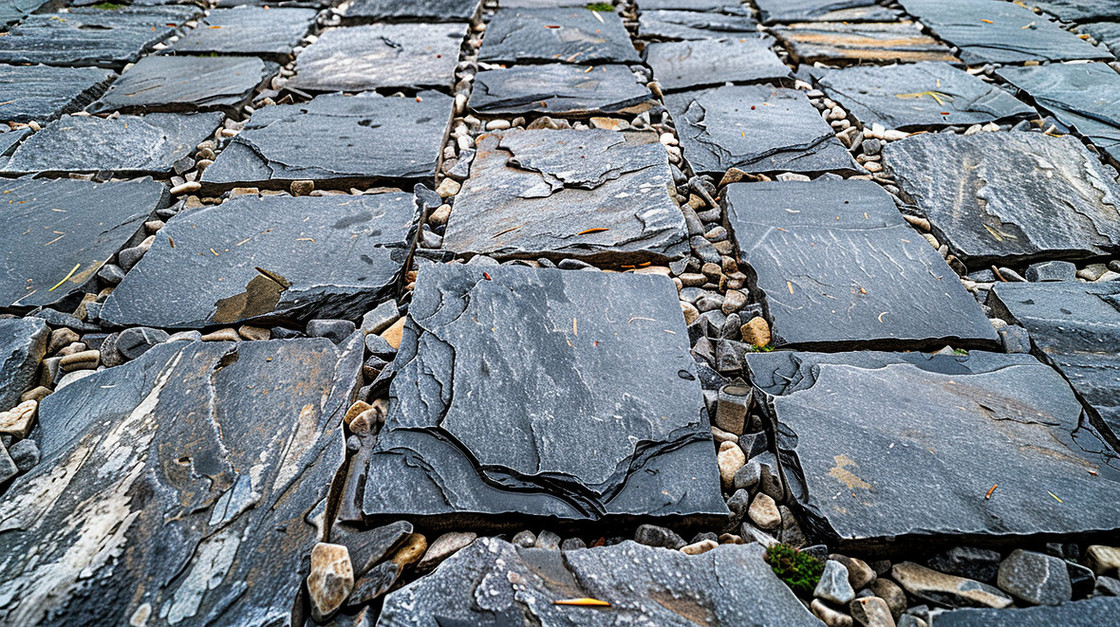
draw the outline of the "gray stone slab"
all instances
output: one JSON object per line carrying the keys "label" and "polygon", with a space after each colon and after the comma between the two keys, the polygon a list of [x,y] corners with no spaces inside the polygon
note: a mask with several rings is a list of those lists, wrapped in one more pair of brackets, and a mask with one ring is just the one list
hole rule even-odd
{"label": "gray stone slab", "polygon": [[0,500],[0,550],[5,557],[0,620],[9,624],[127,624],[149,616],[149,624],[303,624],[299,594],[306,578],[306,558],[321,535],[314,518],[321,514],[333,477],[345,459],[341,421],[360,371],[360,339],[341,348],[324,339],[241,342],[173,342],[156,346],[134,361],[90,375],[59,390],[43,401],[39,410],[42,462],[16,479]]}
{"label": "gray stone slab", "polygon": [[672,10],[646,10],[639,17],[639,36],[661,40],[698,40],[720,38],[753,36],[757,34],[757,22],[748,14],[738,11],[703,12]]}
{"label": "gray stone slab", "polygon": [[625,65],[582,66],[560,63],[522,66],[480,71],[476,76],[469,103],[472,110],[487,115],[516,115],[530,113],[579,117],[649,109],[654,104],[652,93]]}
{"label": "gray stone slab", "polygon": [[899,13],[881,6],[873,0],[756,0],[764,24],[807,22],[893,22],[899,19]]}
{"label": "gray stone slab", "polygon": [[1090,34],[1093,38],[1103,45],[1109,48],[1114,55],[1120,55],[1120,21],[1115,22],[1097,22],[1081,25],[1077,28],[1077,32]]}
{"label": "gray stone slab", "polygon": [[1080,22],[1100,20],[1120,20],[1120,5],[1112,0],[1024,0],[1025,5],[1040,9],[1064,21],[1071,22]]}
{"label": "gray stone slab", "polygon": [[0,4],[0,26],[16,23],[32,13],[43,5],[46,4],[47,0],[3,0]]}
{"label": "gray stone slab", "polygon": [[697,173],[719,176],[732,167],[755,173],[790,171],[809,173],[829,171],[857,172],[862,170],[843,146],[802,91],[759,85],[746,85],[671,94],[665,98],[681,140],[684,155]]}
{"label": "gray stone slab", "polygon": [[80,292],[95,276],[97,270],[115,254],[139,231],[152,213],[166,204],[167,188],[163,184],[147,179],[124,182],[97,183],[66,179],[21,179],[2,181],[3,202],[0,206],[0,219],[9,227],[0,232],[0,246],[6,271],[0,278],[0,306],[26,308],[56,303]]}
{"label": "gray stone slab", "polygon": [[[169,328],[196,328],[264,321],[305,321],[311,319],[356,319],[390,294],[401,275],[415,231],[417,208],[412,194],[393,192],[358,196],[334,195],[321,197],[241,196],[216,206],[181,212],[157,233],[154,245],[104,303],[100,319],[112,325]],[[329,258],[331,264],[317,262]]]}
{"label": "gray stone slab", "polygon": [[414,0],[407,2],[396,0],[355,0],[349,7],[343,17],[349,23],[408,21],[449,21],[468,22],[478,11],[480,0]]}
{"label": "gray stone slab", "polygon": [[1120,614],[1120,597],[1098,597],[1090,599],[1064,603],[1053,607],[1046,606],[1036,607],[996,609],[984,608],[965,608],[951,610],[939,613],[932,617],[932,625],[936,627],[1011,627],[1063,625],[1069,627],[1090,627],[1114,623]]}
{"label": "gray stone slab", "polygon": [[1,411],[6,411],[19,404],[21,395],[34,386],[38,379],[38,370],[41,359],[45,356],[50,329],[44,321],[38,318],[0,320],[0,403]]}
{"label": "gray stone slab", "polygon": [[433,88],[448,91],[452,85],[460,48],[467,29],[466,24],[381,24],[330,29],[298,56],[295,75],[289,85],[297,89],[315,92],[352,92],[381,89],[414,88],[418,89]]}
{"label": "gray stone slab", "polygon": [[[685,626],[705,622],[727,625],[816,625],[820,624],[772,572],[759,545],[724,545],[696,557],[626,541],[617,545],[563,552],[521,548],[496,538],[482,538],[452,557],[438,571],[389,595],[378,623],[380,627],[400,627],[420,623],[466,625],[608,625],[633,624]],[[593,608],[556,605],[556,601],[589,596],[610,603],[610,607]]]}
{"label": "gray stone slab", "polygon": [[280,62],[287,62],[294,48],[308,31],[314,22],[317,12],[312,9],[290,8],[241,7],[232,9],[215,9],[198,22],[198,26],[188,32],[170,47],[170,52],[177,54],[198,55],[214,54],[225,55],[253,55]]}
{"label": "gray stone slab", "polygon": [[257,87],[274,74],[278,68],[277,64],[252,57],[149,56],[142,59],[122,74],[104,95],[88,109],[94,113],[114,111],[220,111],[231,113],[249,101]]}
{"label": "gray stone slab", "polygon": [[886,66],[855,66],[840,70],[812,70],[819,84],[829,96],[867,126],[878,124],[891,129],[921,128],[978,124],[1037,115],[1033,108],[1018,100],[1005,90],[943,62],[918,62],[920,63]]}
{"label": "gray stone slab", "polygon": [[749,14],[749,9],[735,0],[646,0],[640,3],[641,11],[662,10],[712,11],[719,12],[739,12],[743,14]]}
{"label": "gray stone slab", "polygon": [[793,56],[799,63],[810,64],[818,62],[833,63],[945,61],[959,62],[948,47],[924,33],[919,26],[910,22],[890,23],[830,23],[800,23],[773,27],[772,32],[789,47]]}
{"label": "gray stone slab", "polygon": [[7,122],[28,122],[33,120],[43,123],[64,114],[80,110],[98,97],[115,75],[111,71],[97,68],[68,68],[43,65],[25,66],[0,65],[0,112],[0,119]]}
{"label": "gray stone slab", "polygon": [[899,0],[908,13],[916,17],[938,37],[959,48],[961,60],[970,65],[981,65],[985,63],[1020,63],[1031,61],[1090,59],[1113,59],[1107,48],[1094,46],[1060,27],[1057,23],[1022,6],[1002,0]]}
{"label": "gray stone slab", "polygon": [[644,55],[663,91],[670,91],[722,84],[727,82],[744,83],[786,79],[791,76],[790,68],[783,63],[771,49],[774,40],[768,37],[746,37],[748,38],[652,43],[645,48]]}
{"label": "gray stone slab", "polygon": [[351,468],[368,476],[361,506],[371,521],[406,518],[439,526],[473,521],[482,526],[509,526],[542,519],[570,522],[656,520],[701,524],[728,516],[720,489],[714,449],[675,288],[666,277],[494,266],[431,265],[420,268],[390,390],[389,414],[367,468]]}
{"label": "gray stone slab", "polygon": [[883,150],[885,167],[897,177],[901,189],[914,200],[920,213],[932,222],[936,236],[962,261],[982,267],[998,261],[1003,265],[1045,258],[1077,259],[1096,256],[1120,249],[1120,187],[1079,140],[1071,136],[1053,137],[1031,131],[964,135],[948,133],[916,135],[887,145]]}
{"label": "gray stone slab", "polygon": [[1016,68],[1003,68],[997,71],[1000,76],[1031,96],[1038,105],[1053,114],[1060,121],[1088,138],[1103,151],[1120,162],[1120,98],[1116,97],[1120,90],[1120,75],[1106,63],[1052,64],[1044,66]]}
{"label": "gray stone slab", "polygon": [[6,132],[0,133],[0,156],[6,157],[10,156],[20,141],[32,133],[32,130],[28,127],[20,129],[14,129]]}
{"label": "gray stone slab", "polygon": [[470,176],[457,196],[444,239],[444,248],[463,255],[485,254],[499,258],[573,257],[610,263],[633,263],[680,258],[689,252],[683,214],[669,193],[673,183],[666,152],[654,133],[624,133],[602,130],[529,130],[482,135],[479,140]]}
{"label": "gray stone slab", "polygon": [[126,175],[170,174],[176,161],[193,153],[200,142],[207,140],[222,123],[223,115],[217,112],[194,114],[155,113],[142,116],[126,115],[111,119],[89,116],[65,116],[24,140],[0,173],[111,171]]}
{"label": "gray stone slab", "polygon": [[[834,547],[869,549],[967,536],[977,541],[1045,534],[1061,537],[1094,532],[1114,532],[1120,525],[1120,470],[1114,454],[1098,440],[1088,440],[1082,407],[1064,379],[1050,367],[1024,355],[989,355],[983,360],[944,356],[966,372],[938,372],[940,364],[916,365],[881,353],[869,364],[865,353],[851,353],[852,361],[806,353],[774,353],[769,365],[780,370],[777,376],[799,379],[796,390],[777,396],[755,391],[764,415],[778,431],[778,447],[782,471],[805,516],[802,523],[810,534]],[[767,368],[758,361],[750,361],[751,373]]]}
{"label": "gray stone slab", "polygon": [[479,54],[479,61],[493,63],[558,62],[585,64],[604,63],[640,63],[640,59],[619,16],[612,12],[597,12],[582,8],[556,9],[515,9],[507,8],[498,11],[490,21]]}
{"label": "gray stone slab", "polygon": [[938,253],[908,226],[888,193],[871,181],[820,180],[806,183],[791,182],[735,183],[725,188],[727,218],[739,247],[739,261],[753,269],[752,291],[766,304],[774,347],[865,348],[922,349],[951,345],[996,348],[999,340],[985,314]]}
{"label": "gray stone slab", "polygon": [[312,179],[320,187],[332,185],[346,187],[351,183],[366,183],[377,180],[431,180],[435,174],[452,108],[452,98],[436,92],[422,92],[418,98],[381,97],[371,93],[361,96],[321,95],[306,103],[265,107],[255,112],[242,132],[236,136],[202,177],[203,184],[229,187],[246,184],[287,188],[292,180]]}

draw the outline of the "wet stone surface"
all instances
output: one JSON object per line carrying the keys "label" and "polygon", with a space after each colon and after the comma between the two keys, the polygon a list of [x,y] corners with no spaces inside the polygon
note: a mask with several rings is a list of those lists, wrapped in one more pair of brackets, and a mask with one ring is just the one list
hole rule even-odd
{"label": "wet stone surface", "polygon": [[952,62],[958,61],[948,47],[925,34],[917,25],[908,22],[896,23],[831,23],[807,23],[773,27],[772,32],[790,48],[794,58],[800,63],[807,64],[818,62],[832,63],[945,61]]}
{"label": "wet stone surface", "polygon": [[653,10],[643,11],[639,18],[639,34],[643,37],[648,37],[661,40],[697,40],[732,37],[757,36],[757,23],[749,14],[732,5],[723,11],[701,12],[674,10]]}
{"label": "wet stone surface", "polygon": [[7,122],[27,122],[33,120],[43,123],[64,114],[82,109],[96,98],[114,76],[111,71],[97,68],[68,68],[43,65],[26,66],[0,65],[0,103],[0,120]]}
{"label": "wet stone surface", "polygon": [[644,55],[663,91],[670,91],[722,84],[726,82],[745,83],[785,79],[791,76],[789,69],[770,48],[773,41],[770,37],[751,37],[749,38],[655,43],[646,47]]}
{"label": "wet stone surface", "polygon": [[594,12],[584,8],[564,9],[501,9],[489,23],[479,56],[480,61],[494,63],[521,63],[560,62],[585,64],[592,63],[638,63],[640,60],[618,15],[610,12]]}
{"label": "wet stone surface", "polygon": [[476,13],[480,0],[414,0],[407,2],[396,0],[354,0],[343,17],[349,23],[408,21],[457,21],[466,22]]}
{"label": "wet stone surface", "polygon": [[765,24],[805,22],[893,22],[899,18],[898,13],[879,5],[873,0],[755,0]]}
{"label": "wet stone surface", "polygon": [[207,17],[199,21],[199,25],[171,47],[171,53],[194,55],[216,54],[227,55],[252,55],[280,62],[286,61],[299,41],[309,30],[317,14],[313,9],[240,7],[233,9],[220,9],[211,11]]}
{"label": "wet stone surface", "polygon": [[634,109],[647,109],[652,105],[653,97],[649,89],[639,81],[626,65],[601,65],[590,68],[577,65],[557,63],[486,70],[478,72],[469,104],[472,110],[485,115],[512,115],[534,113],[583,117]]}
{"label": "wet stone surface", "polygon": [[232,112],[247,101],[258,86],[277,71],[277,65],[254,57],[224,57],[150,56],[142,59],[120,76],[102,98],[88,108],[93,114],[114,111],[134,112],[159,111],[216,111]]}

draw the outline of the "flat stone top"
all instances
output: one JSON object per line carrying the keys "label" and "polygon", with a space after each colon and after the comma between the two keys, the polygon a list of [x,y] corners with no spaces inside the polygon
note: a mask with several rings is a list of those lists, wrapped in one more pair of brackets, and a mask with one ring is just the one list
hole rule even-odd
{"label": "flat stone top", "polygon": [[1120,20],[1120,6],[1112,0],[1024,0],[1025,5],[1041,9],[1055,16],[1064,21],[1073,21],[1077,22],[1099,20]]}
{"label": "flat stone top", "polygon": [[654,71],[654,76],[664,91],[670,91],[732,82],[737,83],[785,79],[791,77],[791,71],[771,49],[774,39],[767,37],[740,38],[654,43],[647,45],[644,51],[646,61]]}
{"label": "flat stone top", "polygon": [[641,61],[619,16],[612,12],[597,12],[582,8],[560,9],[515,9],[505,8],[498,11],[489,23],[479,54],[479,61],[494,63],[540,62],[593,63],[640,63]]}
{"label": "flat stone top", "polygon": [[472,110],[481,113],[495,115],[535,112],[553,116],[557,115],[586,116],[617,112],[647,103],[652,105],[653,97],[648,87],[641,83],[630,69],[623,65],[605,65],[582,67],[578,65],[556,63],[550,64],[512,67],[480,71],[476,76],[469,103]]}
{"label": "flat stone top", "polygon": [[876,62],[959,61],[945,45],[925,34],[919,26],[911,22],[891,23],[800,23],[772,27],[772,32],[789,45],[798,63],[831,62]]}
{"label": "flat stone top", "polygon": [[898,20],[899,14],[878,4],[873,0],[755,0],[765,24],[800,22],[840,22],[851,21],[890,22]]}
{"label": "flat stone top", "polygon": [[45,4],[46,0],[4,0],[0,5],[0,24],[12,24],[24,18],[29,15],[41,6]]}
{"label": "flat stone top", "polygon": [[200,20],[197,27],[189,31],[169,48],[172,53],[185,54],[261,55],[276,60],[286,60],[314,22],[317,12],[313,9],[287,8],[240,7],[232,9],[216,9]]}
{"label": "flat stone top", "polygon": [[481,0],[414,0],[407,2],[396,0],[354,0],[344,15],[344,19],[351,22],[356,21],[456,21],[467,22],[474,16],[478,9]]}
{"label": "flat stone top", "polygon": [[739,11],[746,15],[750,11],[736,0],[645,0],[640,5],[641,11],[658,10],[716,11],[723,12]]}
{"label": "flat stone top", "polygon": [[740,6],[729,11],[725,9],[718,12],[704,12],[673,10],[644,10],[639,17],[639,36],[665,40],[699,40],[722,37],[739,37],[757,34],[757,23],[749,13],[742,11]]}
{"label": "flat stone top", "polygon": [[1097,22],[1079,25],[1077,29],[1078,32],[1090,34],[1096,40],[1110,49],[1114,55],[1120,54],[1120,22]]}
{"label": "flat stone top", "polygon": [[1120,187],[1079,140],[1071,136],[1053,137],[1034,132],[999,132],[967,136],[951,133],[920,134],[884,146],[884,166],[897,177],[901,189],[915,201],[918,211],[932,222],[939,237],[963,261],[983,266],[996,262],[1007,263],[1045,258],[1081,258],[1097,256],[1120,248]]}
{"label": "flat stone top", "polygon": [[92,113],[102,113],[116,110],[125,111],[201,111],[219,110],[231,112],[249,99],[256,88],[277,70],[276,64],[253,57],[146,56],[121,75],[100,100],[89,107]]}
{"label": "flat stone top", "polygon": [[937,614],[936,623],[937,627],[972,627],[978,625],[989,627],[1019,627],[1025,625],[1105,625],[1115,621],[1120,612],[1120,597],[1093,597],[1095,598],[1063,603],[1057,606],[1041,606],[1037,607],[996,609],[984,608],[968,608],[954,609]]}
{"label": "flat stone top", "polygon": [[42,65],[24,66],[0,65],[0,103],[0,120],[11,122],[48,121],[62,114],[80,110],[95,99],[115,75],[110,70],[88,67],[71,68]]}

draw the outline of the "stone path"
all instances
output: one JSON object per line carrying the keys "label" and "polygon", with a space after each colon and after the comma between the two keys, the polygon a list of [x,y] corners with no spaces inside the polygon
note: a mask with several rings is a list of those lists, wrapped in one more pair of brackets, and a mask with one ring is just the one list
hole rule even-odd
{"label": "stone path", "polygon": [[806,625],[898,627],[1043,624],[1104,625],[1120,621],[1120,69],[1120,11],[1112,0],[450,0],[170,1],[10,0],[0,3],[0,254],[0,625]]}

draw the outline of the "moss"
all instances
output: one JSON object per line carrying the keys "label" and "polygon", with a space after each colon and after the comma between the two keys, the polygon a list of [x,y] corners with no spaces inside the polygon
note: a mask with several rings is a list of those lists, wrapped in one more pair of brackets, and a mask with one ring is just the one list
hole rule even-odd
{"label": "moss", "polygon": [[954,354],[960,356],[965,356],[969,355],[969,353],[966,349],[954,349]]}
{"label": "moss", "polygon": [[824,563],[811,555],[803,553],[789,545],[780,543],[766,548],[765,559],[777,576],[796,593],[811,596],[824,570]]}
{"label": "moss", "polygon": [[771,345],[769,345],[758,347],[748,344],[747,349],[748,352],[772,352],[775,348]]}
{"label": "moss", "polygon": [[600,12],[613,12],[614,8],[613,4],[609,2],[600,2],[596,3],[591,3],[586,6],[590,10]]}

